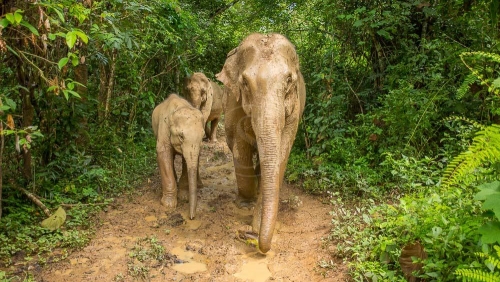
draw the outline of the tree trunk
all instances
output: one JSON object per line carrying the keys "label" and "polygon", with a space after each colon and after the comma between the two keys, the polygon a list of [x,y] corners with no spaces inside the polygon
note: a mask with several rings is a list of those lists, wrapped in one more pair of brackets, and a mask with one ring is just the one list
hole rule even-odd
{"label": "tree trunk", "polygon": [[116,57],[117,51],[113,49],[112,55],[110,69],[110,73],[108,78],[107,91],[105,106],[105,113],[104,117],[106,121],[107,121],[109,117],[111,98],[113,93],[114,83],[114,77],[116,66]]}
{"label": "tree trunk", "polygon": [[106,67],[104,64],[100,64],[99,67],[100,75],[99,73],[100,79],[99,91],[98,104],[98,118],[99,122],[103,122],[104,120],[105,114],[105,110],[104,112],[105,107],[107,88],[107,84],[108,78]]}
{"label": "tree trunk", "polygon": [[[3,165],[3,156],[4,140],[3,129],[3,125],[0,121],[0,220],[2,217],[2,200],[3,180],[3,173],[2,169]],[[0,103],[1,105],[1,101]],[[0,113],[1,115],[1,111]]]}

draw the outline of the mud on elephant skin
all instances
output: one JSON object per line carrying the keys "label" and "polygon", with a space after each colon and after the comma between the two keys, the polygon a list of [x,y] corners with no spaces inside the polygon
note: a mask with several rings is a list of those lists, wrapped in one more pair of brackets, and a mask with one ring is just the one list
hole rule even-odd
{"label": "mud on elephant skin", "polygon": [[[177,198],[189,201],[190,218],[193,219],[195,215],[197,203],[197,186],[202,185],[199,175],[199,160],[200,148],[204,132],[204,120],[201,112],[192,106],[189,102],[175,94],[170,94],[168,98],[153,109],[152,118],[152,126],[157,142],[156,146],[157,156],[157,160],[160,172],[162,187],[162,194],[161,204],[169,208],[175,208],[177,205]],[[177,186],[177,177],[174,166],[174,161],[175,155],[182,155],[182,175]]]}
{"label": "mud on elephant skin", "polygon": [[[293,45],[281,34],[256,34],[249,35],[238,47],[229,52],[222,70],[216,77],[224,84],[227,95],[225,99],[225,126],[227,143],[233,154],[238,190],[239,202],[257,201],[252,224],[253,230],[259,233],[259,250],[264,253],[270,249],[278,211],[279,193],[289,155],[305,105],[305,84],[299,68],[299,59]],[[258,162],[254,165],[253,156],[257,155]]]}
{"label": "mud on elephant skin", "polygon": [[192,105],[203,113],[205,124],[205,130],[207,138],[212,142],[217,142],[217,128],[219,120],[223,111],[222,101],[223,97],[223,92],[221,87],[216,83],[207,78],[202,72],[196,72],[185,78],[184,85],[184,96]]}

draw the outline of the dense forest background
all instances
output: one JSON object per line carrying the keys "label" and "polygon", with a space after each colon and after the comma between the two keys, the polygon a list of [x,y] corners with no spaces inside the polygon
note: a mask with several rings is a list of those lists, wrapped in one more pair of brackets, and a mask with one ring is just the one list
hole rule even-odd
{"label": "dense forest background", "polygon": [[[500,256],[500,191],[498,177],[500,134],[499,24],[500,0],[403,1],[281,0],[277,1],[237,0],[188,1],[166,0],[108,1],[34,0],[30,1],[0,0],[0,261],[8,265],[13,254],[20,252],[43,254],[55,247],[78,247],[88,243],[89,217],[107,202],[143,181],[156,170],[154,143],[150,120],[153,108],[172,92],[180,92],[183,78],[195,71],[204,72],[210,78],[220,71],[229,51],[251,32],[276,32],[286,35],[296,46],[307,88],[306,108],[287,169],[287,180],[318,196],[329,195],[334,208],[331,240],[339,240],[338,253],[349,262],[352,279],[358,281],[403,280],[412,274],[428,281],[455,281],[458,276],[499,278]],[[48,231],[37,224],[61,204],[74,205],[84,203],[79,209],[71,209],[66,233]]]}

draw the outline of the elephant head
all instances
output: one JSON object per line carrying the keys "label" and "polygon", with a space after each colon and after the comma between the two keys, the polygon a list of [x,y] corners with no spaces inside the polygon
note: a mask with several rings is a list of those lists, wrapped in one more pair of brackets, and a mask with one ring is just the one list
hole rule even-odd
{"label": "elephant head", "polygon": [[[294,47],[284,36],[277,34],[264,35],[260,34],[252,34],[241,42],[238,47],[229,52],[222,70],[216,77],[223,83],[227,90],[226,105],[226,131],[239,132],[230,128],[245,124],[245,134],[237,133],[233,137],[229,135],[228,144],[233,153],[236,173],[239,174],[237,166],[246,159],[251,158],[246,151],[234,153],[245,139],[251,146],[242,145],[241,148],[257,147],[258,158],[260,162],[257,166],[256,173],[260,170],[260,177],[257,176],[259,189],[259,198],[255,211],[253,225],[254,231],[259,231],[259,248],[263,253],[267,252],[270,248],[278,211],[279,195],[289,154],[297,132],[298,124],[304,108],[305,100],[305,85],[299,67],[299,60]],[[242,184],[237,177],[239,190]],[[255,141],[248,141],[250,135]]]}
{"label": "elephant head", "polygon": [[[204,124],[201,112],[193,107],[184,107],[176,110],[172,115],[170,122],[170,136],[171,144],[175,152],[182,155],[184,164],[182,166],[187,168],[188,190],[188,196],[190,215],[190,219],[194,219],[197,203],[197,188],[199,157],[202,140],[205,132],[204,129]],[[182,174],[186,173],[182,170]]]}
{"label": "elephant head", "polygon": [[204,122],[207,122],[208,117],[209,117],[213,101],[213,91],[211,82],[204,74],[199,72],[195,72],[190,76],[185,78],[184,85],[184,95],[189,102],[197,109],[199,109],[202,113],[204,118]]}

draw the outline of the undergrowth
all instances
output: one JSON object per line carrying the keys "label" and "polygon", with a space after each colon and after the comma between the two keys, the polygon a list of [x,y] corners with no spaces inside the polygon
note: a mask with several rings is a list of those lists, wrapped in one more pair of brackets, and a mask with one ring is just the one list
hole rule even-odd
{"label": "undergrowth", "polygon": [[41,227],[40,222],[46,217],[41,211],[22,195],[13,189],[4,189],[4,215],[0,221],[0,267],[7,267],[15,261],[35,262],[39,264],[55,261],[65,258],[71,250],[84,247],[89,241],[94,231],[95,215],[121,194],[130,192],[152,174],[156,166],[154,159],[154,140],[147,140],[139,144],[123,143],[122,147],[106,148],[111,153],[103,153],[88,155],[82,152],[78,154],[70,153],[60,157],[68,159],[66,168],[61,170],[52,169],[67,177],[56,176],[57,181],[51,181],[48,171],[41,171],[38,177],[38,192],[41,197],[41,201],[53,212],[61,203],[67,214],[67,219],[61,228],[53,231]]}

